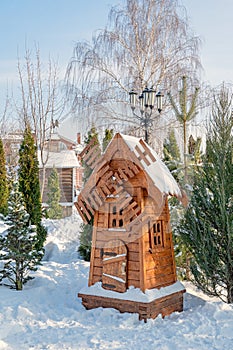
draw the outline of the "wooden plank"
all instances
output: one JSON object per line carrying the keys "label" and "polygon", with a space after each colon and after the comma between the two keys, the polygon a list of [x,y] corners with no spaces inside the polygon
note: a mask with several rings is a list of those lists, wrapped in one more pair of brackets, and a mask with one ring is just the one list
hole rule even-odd
{"label": "wooden plank", "polygon": [[100,249],[96,247],[95,247],[94,251],[94,255],[93,255],[95,259],[101,258],[102,260],[102,254],[101,249]]}
{"label": "wooden plank", "polygon": [[[115,197],[117,195],[122,196],[124,189],[122,186],[118,185],[117,185],[113,193],[112,193]],[[122,200],[120,198],[122,197],[119,197],[119,200]]]}
{"label": "wooden plank", "polygon": [[96,212],[99,208],[99,206],[95,201],[92,195],[90,194],[87,199],[88,201],[88,202],[93,209],[94,207],[94,209]]}
{"label": "wooden plank", "polygon": [[120,261],[122,261],[122,257],[120,256],[113,256],[104,254],[103,259],[103,263],[106,265],[112,264],[113,259],[115,264],[116,261],[116,263]]}
{"label": "wooden plank", "polygon": [[127,244],[128,250],[130,252],[135,252],[133,253],[138,252],[139,252],[139,241],[137,238],[137,241],[134,241]]}
{"label": "wooden plank", "polygon": [[101,156],[100,150],[99,150],[97,146],[95,147],[93,147],[90,152],[88,152],[85,156],[83,160],[93,169],[94,169],[96,160],[98,160],[98,162]]}
{"label": "wooden plank", "polygon": [[102,276],[102,266],[100,267],[96,267],[98,266],[93,265],[93,275],[100,276]]}
{"label": "wooden plank", "polygon": [[113,175],[113,171],[111,170],[102,175],[101,180],[100,178],[99,184],[106,183],[108,179],[110,179]]}
{"label": "wooden plank", "polygon": [[103,208],[103,210],[105,214],[104,226],[106,229],[109,225],[109,217],[108,212],[109,212],[108,208],[109,210],[109,205],[108,203],[104,203]]}
{"label": "wooden plank", "polygon": [[94,266],[97,267],[102,267],[103,263],[103,262],[102,258],[100,258],[94,257]]}
{"label": "wooden plank", "polygon": [[100,228],[104,228],[104,218],[103,217],[99,219],[98,220],[97,226]]}
{"label": "wooden plank", "polygon": [[131,202],[132,198],[133,197],[126,197],[124,200],[118,203],[119,209],[122,210]]}
{"label": "wooden plank", "polygon": [[102,276],[98,276],[94,275],[93,277],[92,275],[92,285],[98,282],[101,282],[102,280]]}
{"label": "wooden plank", "polygon": [[93,191],[92,189],[91,195],[94,199],[94,200],[98,205],[99,208],[103,203],[103,199],[99,194],[97,191],[96,187]]}
{"label": "wooden plank", "polygon": [[134,262],[139,262],[139,254],[140,253],[136,252],[129,251],[128,254],[128,260]]}
{"label": "wooden plank", "polygon": [[139,215],[133,221],[128,223],[126,226],[126,230],[131,232],[131,231],[133,232],[141,230],[147,223],[150,219],[150,216],[149,216],[143,212]]}
{"label": "wooden plank", "polygon": [[91,140],[86,146],[79,154],[79,155],[82,159],[84,156],[92,146],[96,140],[93,138]]}
{"label": "wooden plank", "polygon": [[173,274],[173,265],[169,265],[167,266],[162,266],[164,267],[156,266],[155,268],[149,269],[147,267],[146,272],[147,279],[148,278],[155,277],[155,278],[159,277],[157,278],[163,277],[159,275],[164,275]]}
{"label": "wooden plank", "polygon": [[104,174],[107,173],[110,168],[109,163],[108,163],[105,165],[97,172],[96,177],[97,178],[96,182],[100,179],[101,179]]}
{"label": "wooden plank", "polygon": [[118,172],[120,176],[121,179],[125,181],[128,181],[128,177],[123,171],[121,168],[118,168]]}
{"label": "wooden plank", "polygon": [[78,200],[78,202],[77,202],[79,206],[79,207],[82,212],[86,217],[89,222],[91,220],[91,216],[89,212],[86,208],[83,201],[82,196],[81,199],[79,195]]}
{"label": "wooden plank", "polygon": [[125,300],[117,298],[111,298],[100,296],[92,295],[88,295],[80,293],[78,295],[79,298],[82,298],[82,304],[88,309],[100,307],[109,308],[114,308],[122,312],[139,313],[139,320],[144,320],[145,322],[147,318],[154,318],[160,314],[164,317],[174,312],[181,312],[183,309],[183,294],[185,291],[184,289],[183,291],[176,293],[171,294],[166,297],[161,298],[152,300],[150,303],[146,303],[134,301]]}
{"label": "wooden plank", "polygon": [[128,163],[129,162],[125,162],[124,170],[124,174],[125,172],[129,178],[131,178],[135,176],[134,172],[129,168]]}
{"label": "wooden plank", "polygon": [[89,197],[85,198],[83,198],[83,203],[85,203],[85,205],[84,205],[87,210],[94,216],[94,215],[96,211],[97,210],[94,210],[91,204]]}
{"label": "wooden plank", "polygon": [[[97,151],[98,152],[100,153],[100,149],[98,144],[94,145],[91,141],[88,148],[87,146],[86,149],[86,151],[84,155],[83,153],[82,160],[86,162],[87,162],[88,158],[89,158],[94,155]],[[82,152],[81,153],[82,155]]]}
{"label": "wooden plank", "polygon": [[139,271],[140,265],[139,267],[139,262],[136,262],[128,261],[128,270],[135,271]]}
{"label": "wooden plank", "polygon": [[94,262],[95,258],[96,236],[96,231],[97,217],[97,213],[94,217],[94,226],[92,230],[92,242],[91,253],[90,264],[89,277],[88,284],[89,286],[93,285],[96,281],[96,279],[94,279]]}
{"label": "wooden plank", "polygon": [[98,247],[101,241],[101,244],[110,240],[111,239],[118,239],[123,241],[126,243],[131,242],[132,239],[129,237],[126,231],[109,231],[103,228],[102,230],[97,232]]}
{"label": "wooden plank", "polygon": [[115,177],[117,181],[120,185],[124,183],[123,182],[121,178],[120,177],[116,171],[114,174],[114,178]]}
{"label": "wooden plank", "polygon": [[148,270],[152,269],[159,266],[162,268],[168,266],[173,266],[173,262],[172,258],[163,258],[159,259],[159,258],[154,259],[152,255],[151,253],[150,256],[150,260],[147,255],[145,261],[147,269]]}
{"label": "wooden plank", "polygon": [[[106,196],[111,194],[111,192],[107,186],[106,183],[101,183],[101,186],[100,184],[102,192],[105,194],[105,198]],[[98,188],[99,190],[99,185]]]}
{"label": "wooden plank", "polygon": [[[164,257],[164,258],[168,257],[170,258],[172,254],[170,253],[172,253],[170,247],[168,248],[163,248],[159,250],[158,249],[154,249],[153,254],[152,254],[154,259],[160,259]],[[146,256],[147,258],[147,254],[150,260],[151,257],[151,254],[148,250],[148,252],[146,252]]]}
{"label": "wooden plank", "polygon": [[140,289],[144,292],[145,292],[146,286],[145,282],[146,276],[145,256],[145,253],[144,240],[142,235],[139,239],[139,248],[140,254],[139,254],[140,276]]}
{"label": "wooden plank", "polygon": [[145,143],[141,138],[139,142],[144,149],[146,153],[150,158],[152,161],[152,162],[156,162],[156,158],[154,157],[146,143]]}
{"label": "wooden plank", "polygon": [[126,217],[127,218],[128,211],[129,213],[132,209],[134,211],[138,209],[141,210],[140,207],[139,207],[137,202],[133,200],[133,202],[128,205],[124,210],[124,214]]}
{"label": "wooden plank", "polygon": [[91,166],[92,166],[92,169],[95,169],[102,159],[101,154],[100,152],[100,157],[96,157],[95,161],[93,162]]}
{"label": "wooden plank", "polygon": [[130,161],[126,161],[127,167],[131,169],[133,171],[134,175],[137,175],[140,171],[140,170],[136,165],[135,163],[134,165],[134,163]]}
{"label": "wooden plank", "polygon": [[173,263],[173,273],[175,277],[175,280],[177,280],[176,269],[176,265],[174,249],[172,237],[172,234],[170,234],[171,239],[170,240],[170,247]]}
{"label": "wooden plank", "polygon": [[97,194],[98,192],[99,198],[100,198],[104,201],[106,197],[106,194],[105,194],[100,186],[97,186],[95,190],[96,192]]}
{"label": "wooden plank", "polygon": [[84,215],[84,214],[79,205],[76,201],[74,204],[80,215],[82,219],[85,223],[88,223],[89,222],[85,216]]}
{"label": "wooden plank", "polygon": [[151,164],[149,160],[146,158],[146,154],[143,152],[141,150],[138,146],[137,144],[135,148],[135,149],[139,155],[138,158],[139,161],[143,160],[148,167],[150,164]]}
{"label": "wooden plank", "polygon": [[140,215],[141,210],[139,206],[138,206],[136,202],[132,203],[127,209],[127,211],[125,215],[125,220],[126,222],[130,222],[130,220],[134,219],[138,216]]}
{"label": "wooden plank", "polygon": [[175,278],[174,274],[169,274],[171,275],[161,276],[156,276],[156,278],[153,277],[149,278],[146,279],[146,287],[147,289],[156,288],[164,287],[176,282],[176,278]]}
{"label": "wooden plank", "polygon": [[139,279],[137,280],[132,279],[128,278],[128,286],[134,286],[136,288],[140,288],[140,283]]}

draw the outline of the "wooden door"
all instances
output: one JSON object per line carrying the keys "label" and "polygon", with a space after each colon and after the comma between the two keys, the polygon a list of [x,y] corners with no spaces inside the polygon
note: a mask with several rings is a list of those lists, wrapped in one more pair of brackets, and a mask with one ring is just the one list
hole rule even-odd
{"label": "wooden door", "polygon": [[126,292],[127,272],[127,249],[125,245],[122,241],[118,239],[119,240],[112,240],[106,243],[103,249],[103,259],[102,286],[103,288],[118,292]]}

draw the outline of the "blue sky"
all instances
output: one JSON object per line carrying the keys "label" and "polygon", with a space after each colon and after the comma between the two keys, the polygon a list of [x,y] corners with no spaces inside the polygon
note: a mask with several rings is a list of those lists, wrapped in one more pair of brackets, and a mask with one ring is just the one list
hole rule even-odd
{"label": "blue sky", "polygon": [[204,69],[203,80],[210,82],[212,86],[218,85],[224,81],[227,82],[233,82],[233,22],[232,18],[233,14],[233,0],[182,0],[182,2],[186,8],[191,25],[196,34],[201,37],[202,41],[201,55],[202,63]]}
{"label": "blue sky", "polygon": [[65,67],[70,59],[75,41],[80,40],[89,40],[94,30],[102,27],[105,23],[111,5],[116,3],[116,1],[110,0],[102,0],[98,1],[94,0],[87,1],[79,0],[0,0],[0,89],[8,79],[9,86],[13,80],[17,79],[17,57],[23,57],[25,50],[25,43],[28,49],[34,48],[34,43],[38,44],[40,48],[42,61],[48,62],[49,54],[53,59],[58,60],[60,68]]}
{"label": "blue sky", "polygon": [[[49,55],[58,61],[63,72],[71,56],[75,40],[90,40],[92,32],[105,26],[110,7],[117,4],[123,0],[0,0],[0,96],[4,95],[7,84],[15,86],[18,78],[17,73],[17,56],[23,57],[25,45],[32,49],[35,43],[39,44],[42,61],[47,64]],[[204,69],[203,80],[208,81],[214,86],[219,84],[223,81],[231,82],[233,70],[233,46],[232,42],[233,26],[233,0],[180,0],[186,7],[192,28],[203,40],[201,56]]]}

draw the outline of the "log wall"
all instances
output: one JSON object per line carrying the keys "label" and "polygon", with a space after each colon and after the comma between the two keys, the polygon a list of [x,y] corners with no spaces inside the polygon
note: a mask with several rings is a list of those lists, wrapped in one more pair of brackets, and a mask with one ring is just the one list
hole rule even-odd
{"label": "log wall", "polygon": [[155,319],[160,313],[164,317],[169,315],[173,312],[179,312],[183,311],[183,294],[185,290],[179,292],[168,295],[152,301],[148,303],[140,302],[136,301],[132,301],[121,299],[104,297],[102,296],[90,295],[79,293],[78,297],[82,298],[82,304],[87,310],[100,307],[109,308],[114,308],[118,310],[122,313],[125,312],[134,313],[138,313],[139,317],[139,320],[143,320],[146,322],[148,318]]}
{"label": "log wall", "polygon": [[[73,168],[64,168],[62,169],[57,169],[58,174],[59,178],[59,183],[61,194],[60,203],[72,203],[73,201],[73,193],[74,189],[73,180]],[[47,195],[48,191],[48,179],[51,173],[52,169],[50,168],[46,168],[45,183],[44,191],[43,196],[42,203],[46,203],[48,199]],[[42,183],[42,170],[41,168],[39,173],[40,179],[40,183]]]}

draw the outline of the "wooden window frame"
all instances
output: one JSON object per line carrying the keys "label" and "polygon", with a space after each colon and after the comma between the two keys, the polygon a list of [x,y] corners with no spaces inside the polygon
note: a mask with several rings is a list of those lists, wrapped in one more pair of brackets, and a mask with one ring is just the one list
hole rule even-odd
{"label": "wooden window frame", "polygon": [[109,220],[108,227],[111,228],[117,228],[115,229],[122,228],[124,225],[124,219],[123,210],[118,210],[118,206],[117,203],[109,203],[110,210],[109,213]]}
{"label": "wooden window frame", "polygon": [[159,249],[164,248],[164,224],[163,220],[157,220],[151,225],[149,225],[149,238],[150,252],[152,252]]}

